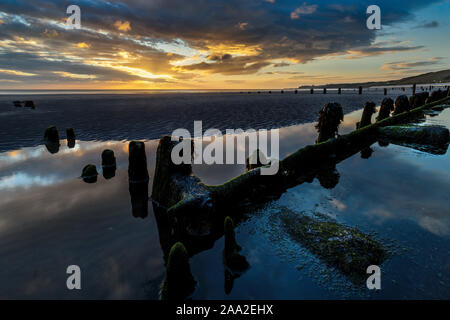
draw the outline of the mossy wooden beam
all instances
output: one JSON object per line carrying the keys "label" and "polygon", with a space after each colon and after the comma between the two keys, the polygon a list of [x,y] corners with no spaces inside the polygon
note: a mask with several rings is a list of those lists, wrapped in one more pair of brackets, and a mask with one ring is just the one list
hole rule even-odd
{"label": "mossy wooden beam", "polygon": [[442,126],[436,125],[423,126],[415,125],[398,125],[394,126],[387,126],[378,129],[380,142],[391,143],[402,146],[413,148],[422,151],[434,154],[445,154],[448,148],[450,134],[448,129]]}
{"label": "mossy wooden beam", "polygon": [[253,198],[252,195],[262,195],[265,191],[269,190],[275,195],[281,193],[287,188],[307,180],[316,171],[333,163],[336,164],[348,158],[377,141],[379,134],[379,128],[407,123],[415,119],[423,117],[424,110],[430,109],[449,100],[449,96],[445,98],[388,118],[354,131],[348,134],[313,145],[309,145],[296,151],[280,161],[280,169],[277,175],[271,176],[264,176],[260,175],[260,168],[255,169],[245,173],[221,185],[208,187],[213,193],[214,198],[222,204],[236,203],[244,199]]}
{"label": "mossy wooden beam", "polygon": [[[203,233],[202,229],[209,230],[209,224],[213,221],[211,214],[213,210],[213,200],[209,189],[202,183],[200,179],[192,174],[192,168],[190,164],[181,164],[177,165],[172,162],[171,157],[172,149],[180,142],[176,141],[172,141],[172,137],[168,136],[164,136],[160,141],[157,150],[155,175],[153,179],[152,200],[167,211],[171,221],[176,226],[180,226],[192,233],[199,235]],[[203,226],[204,221],[208,226]]]}

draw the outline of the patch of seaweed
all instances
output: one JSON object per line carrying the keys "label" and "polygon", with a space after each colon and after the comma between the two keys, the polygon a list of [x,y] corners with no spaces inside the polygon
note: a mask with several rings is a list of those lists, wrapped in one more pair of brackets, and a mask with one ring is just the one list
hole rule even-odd
{"label": "patch of seaweed", "polygon": [[379,242],[364,234],[355,228],[350,228],[329,220],[315,219],[305,215],[300,215],[286,208],[282,208],[279,214],[281,225],[293,240],[299,243],[328,265],[338,270],[352,282],[358,284],[364,282],[367,278],[366,268],[371,265],[380,265],[385,261],[388,256],[388,252]]}

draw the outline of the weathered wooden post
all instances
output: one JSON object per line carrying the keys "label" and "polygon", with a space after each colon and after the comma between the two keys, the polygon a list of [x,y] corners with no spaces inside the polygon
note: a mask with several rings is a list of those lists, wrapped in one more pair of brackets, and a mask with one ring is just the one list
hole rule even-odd
{"label": "weathered wooden post", "polygon": [[32,109],[35,109],[35,105],[33,100],[32,102],[31,100],[29,101],[25,101],[24,103],[24,107],[28,107]]}
{"label": "weathered wooden post", "polygon": [[54,126],[50,126],[45,130],[44,139],[50,142],[59,142],[59,133],[56,127]]}
{"label": "weathered wooden post", "polygon": [[406,95],[401,95],[397,97],[395,101],[395,106],[393,114],[396,115],[410,110],[410,106],[408,98]]}
{"label": "weathered wooden post", "polygon": [[411,96],[413,97],[412,102],[410,105],[411,108],[415,108],[423,106],[426,102],[427,98],[429,97],[429,93],[427,92],[421,92]]}
{"label": "weathered wooden post", "polygon": [[376,104],[373,102],[366,102],[364,107],[361,119],[361,121],[357,123],[357,129],[359,129],[367,126],[371,124],[371,118],[374,113],[376,113]]}
{"label": "weathered wooden post", "polygon": [[359,95],[361,95],[363,90],[362,86],[359,86]]}
{"label": "weathered wooden post", "polygon": [[109,179],[113,178],[115,176],[116,168],[116,160],[115,156],[114,151],[113,151],[109,149],[105,149],[102,153],[101,155],[102,161],[102,169],[104,178],[108,180]]}
{"label": "weathered wooden post", "polygon": [[384,94],[386,97],[387,93],[387,88],[384,88]]}
{"label": "weathered wooden post", "polygon": [[340,96],[341,92],[341,88],[338,88],[338,93]]}
{"label": "weathered wooden post", "polygon": [[69,148],[74,148],[76,140],[76,136],[73,128],[66,128],[66,134],[67,144]]}
{"label": "weathered wooden post", "polygon": [[88,164],[83,168],[81,177],[85,183],[93,183],[97,182],[97,179],[98,173],[95,165],[91,164]]}
{"label": "weathered wooden post", "polygon": [[412,91],[412,92],[413,97],[416,93],[416,84],[413,84]]}
{"label": "weathered wooden post", "polygon": [[190,296],[194,291],[197,283],[192,275],[189,263],[189,256],[185,247],[181,242],[177,242],[172,247],[169,254],[166,269],[166,273],[164,281],[161,288],[161,300],[183,300]]}
{"label": "weathered wooden post", "polygon": [[322,109],[319,113],[319,119],[316,128],[319,133],[316,143],[320,143],[336,137],[338,130],[339,125],[344,118],[342,106],[338,103],[327,103]]}
{"label": "weathered wooden post", "polygon": [[130,182],[139,182],[148,181],[149,177],[147,167],[147,161],[144,142],[138,141],[131,141],[129,144],[129,165],[128,170],[129,178]]}
{"label": "weathered wooden post", "polygon": [[327,92],[327,88],[323,88],[323,94],[326,94]]}
{"label": "weathered wooden post", "polygon": [[380,110],[378,115],[376,119],[378,121],[385,120],[383,119],[389,118],[391,111],[395,110],[394,109],[394,101],[390,98],[384,98],[381,104]]}

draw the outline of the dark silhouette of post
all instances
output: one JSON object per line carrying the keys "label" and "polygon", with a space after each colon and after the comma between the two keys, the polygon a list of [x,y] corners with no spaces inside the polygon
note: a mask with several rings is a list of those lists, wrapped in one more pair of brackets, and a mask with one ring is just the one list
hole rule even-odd
{"label": "dark silhouette of post", "polygon": [[326,94],[327,93],[327,89],[325,88],[323,88],[323,94]]}
{"label": "dark silhouette of post", "polygon": [[362,86],[359,86],[359,94],[361,95],[363,90]]}
{"label": "dark silhouette of post", "polygon": [[338,88],[338,93],[340,96],[341,92],[341,88]]}
{"label": "dark silhouette of post", "polygon": [[310,90],[310,94],[314,94],[314,88],[311,88]]}
{"label": "dark silhouette of post", "polygon": [[387,93],[387,88],[384,88],[384,94],[386,97]]}
{"label": "dark silhouette of post", "polygon": [[413,84],[412,91],[412,95],[414,96],[416,92],[416,84]]}

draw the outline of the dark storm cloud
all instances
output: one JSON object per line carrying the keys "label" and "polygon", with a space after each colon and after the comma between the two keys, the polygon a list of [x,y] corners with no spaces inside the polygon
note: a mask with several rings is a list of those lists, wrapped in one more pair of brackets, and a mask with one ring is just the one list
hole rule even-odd
{"label": "dark storm cloud", "polygon": [[436,21],[429,21],[431,22],[426,22],[422,24],[415,27],[416,28],[427,28],[425,29],[433,28],[437,28],[439,25],[440,24]]}
{"label": "dark storm cloud", "polygon": [[[148,42],[182,40],[193,49],[210,51],[210,61],[191,64],[175,69],[182,72],[198,70],[228,74],[245,74],[254,73],[267,66],[275,59],[289,59],[302,63],[324,55],[342,53],[357,48],[366,55],[420,49],[420,47],[393,46],[389,48],[371,47],[377,33],[366,28],[366,9],[373,1],[328,1],[312,2],[280,0],[273,1],[255,0],[163,0],[93,1],[89,0],[69,1],[3,0],[0,4],[0,12],[23,17],[24,21],[10,21],[0,26],[0,40],[13,39],[17,36],[26,37],[40,37],[49,48],[62,52],[69,52],[68,47],[80,42],[88,42],[90,47],[76,52],[77,57],[86,58],[100,55],[104,58],[114,56],[119,49],[136,53],[140,56],[139,65],[156,74],[163,74],[170,70],[170,60],[181,58],[174,56],[169,57],[163,52],[142,44],[143,39]],[[382,24],[388,25],[412,19],[414,11],[438,1],[402,1],[377,1],[382,11]],[[67,6],[71,4],[77,4],[81,7],[82,26],[88,30],[67,31],[51,25],[48,21],[65,21]],[[226,52],[215,52],[218,45],[231,45],[236,43],[258,48],[257,54],[244,57]],[[98,72],[103,77],[118,77],[123,79],[131,76],[121,71],[111,74],[102,69],[85,70],[78,64],[76,72]],[[38,58],[25,58],[16,65],[26,70],[37,70]],[[129,28],[119,29],[121,23],[129,23]],[[0,61],[6,62],[6,56],[2,56]],[[3,48],[3,55],[8,52],[8,48]],[[40,49],[29,47],[35,53]],[[106,35],[97,31],[107,31]]]}
{"label": "dark storm cloud", "polygon": [[424,61],[400,61],[387,63],[383,64],[382,69],[390,71],[398,71],[411,70],[416,71],[414,70],[422,68],[424,67],[429,68],[429,67],[441,64],[442,62],[445,58],[441,57],[434,57]]}

